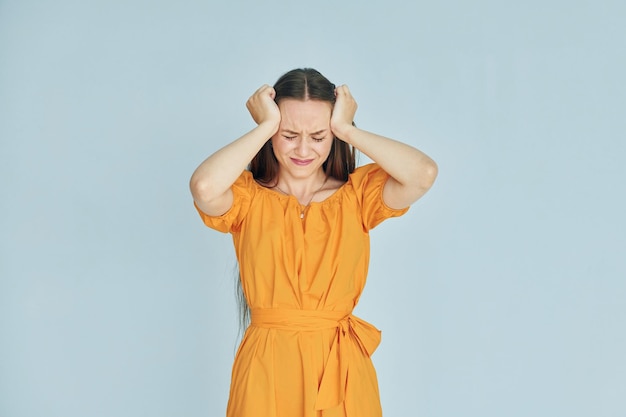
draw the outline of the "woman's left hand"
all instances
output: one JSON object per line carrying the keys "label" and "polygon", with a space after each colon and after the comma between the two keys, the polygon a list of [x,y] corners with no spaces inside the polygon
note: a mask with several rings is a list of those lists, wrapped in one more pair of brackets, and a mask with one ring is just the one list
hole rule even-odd
{"label": "woman's left hand", "polygon": [[330,126],[334,135],[340,139],[347,142],[348,132],[354,128],[353,123],[354,117],[358,106],[346,85],[343,85],[335,88],[336,101],[331,115]]}

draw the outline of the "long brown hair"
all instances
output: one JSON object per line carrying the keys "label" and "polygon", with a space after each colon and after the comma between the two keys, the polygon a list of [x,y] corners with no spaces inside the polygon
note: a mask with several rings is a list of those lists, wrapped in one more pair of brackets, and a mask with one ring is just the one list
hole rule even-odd
{"label": "long brown hair", "polygon": [[[273,86],[276,93],[274,101],[278,104],[282,99],[289,98],[304,100],[319,100],[329,102],[333,107],[336,101],[335,94],[335,85],[315,69],[309,68],[293,69],[281,76]],[[341,181],[347,181],[348,175],[354,171],[356,162],[356,152],[352,146],[334,136],[329,156],[322,166],[327,176],[331,176]],[[279,166],[269,139],[251,161],[249,167],[255,179],[265,184],[270,184],[277,180]]]}

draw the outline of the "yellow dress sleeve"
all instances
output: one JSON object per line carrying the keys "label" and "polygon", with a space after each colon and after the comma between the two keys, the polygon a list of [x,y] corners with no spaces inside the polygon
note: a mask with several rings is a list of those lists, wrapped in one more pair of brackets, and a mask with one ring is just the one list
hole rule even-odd
{"label": "yellow dress sleeve", "polygon": [[372,163],[357,168],[350,176],[350,180],[360,204],[362,213],[363,226],[366,230],[370,230],[388,218],[401,216],[408,211],[409,207],[401,209],[394,209],[387,206],[384,202],[382,195],[383,188],[389,176],[378,164]]}
{"label": "yellow dress sleeve", "polygon": [[231,187],[233,194],[233,203],[230,209],[225,213],[219,216],[211,216],[205,213],[193,202],[205,225],[211,228],[224,233],[235,232],[239,230],[244,219],[249,209],[255,190],[255,185],[254,180],[250,171],[244,170]]}

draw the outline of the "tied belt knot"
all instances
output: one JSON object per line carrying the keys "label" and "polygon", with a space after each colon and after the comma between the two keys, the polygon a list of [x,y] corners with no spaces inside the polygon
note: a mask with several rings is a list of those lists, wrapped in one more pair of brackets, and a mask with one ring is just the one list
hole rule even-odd
{"label": "tied belt knot", "polygon": [[344,402],[350,364],[354,361],[354,354],[360,354],[370,357],[380,343],[382,333],[372,325],[348,312],[319,310],[263,309],[251,309],[251,325],[257,327],[304,331],[312,331],[330,329],[336,329],[336,334],[331,346],[330,352],[324,368],[318,391],[315,407],[316,411],[332,408]]}

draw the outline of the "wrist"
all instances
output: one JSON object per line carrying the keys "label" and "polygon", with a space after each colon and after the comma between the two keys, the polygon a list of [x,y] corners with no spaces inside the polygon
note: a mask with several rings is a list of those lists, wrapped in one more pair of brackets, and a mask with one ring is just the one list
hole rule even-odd
{"label": "wrist", "polygon": [[345,124],[347,125],[342,126],[332,129],[336,137],[347,143],[352,144],[352,140],[354,135],[357,129],[355,125],[349,124]]}
{"label": "wrist", "polygon": [[277,121],[267,120],[258,124],[255,130],[262,132],[265,136],[270,137],[274,135],[278,130],[281,121]]}

